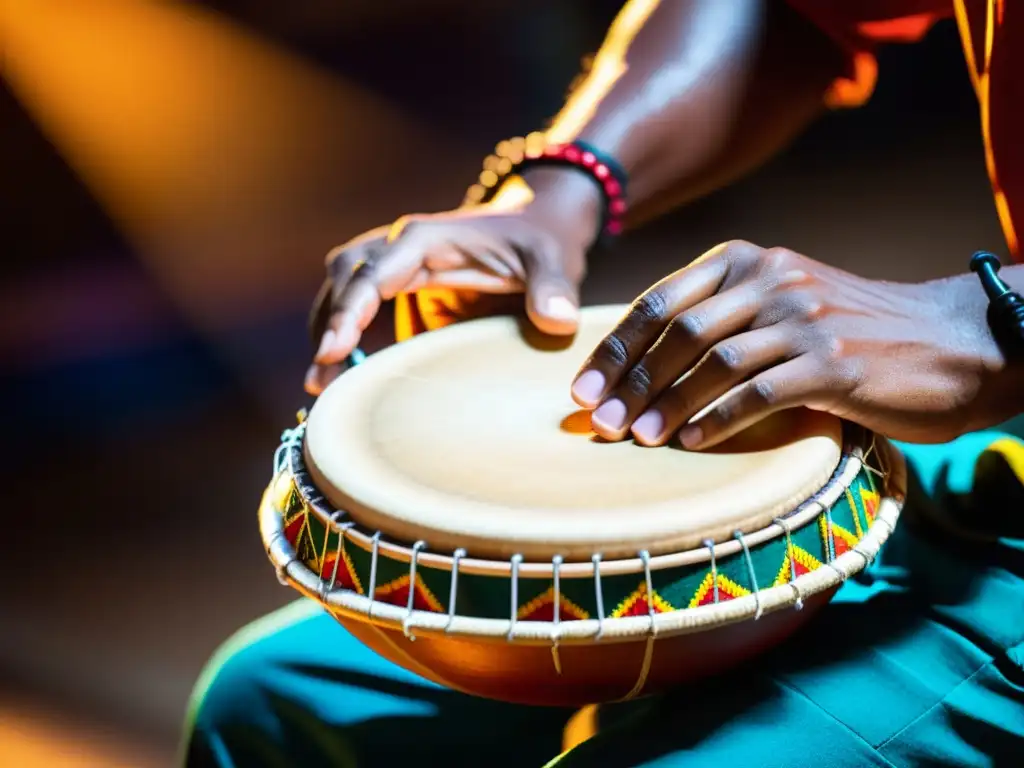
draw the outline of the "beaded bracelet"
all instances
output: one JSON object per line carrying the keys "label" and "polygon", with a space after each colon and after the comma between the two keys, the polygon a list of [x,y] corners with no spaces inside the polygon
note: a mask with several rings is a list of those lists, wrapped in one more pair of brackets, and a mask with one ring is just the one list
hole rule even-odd
{"label": "beaded bracelet", "polygon": [[627,174],[617,163],[588,144],[578,141],[560,144],[548,144],[544,132],[534,132],[525,137],[517,137],[500,142],[492,155],[486,158],[478,182],[467,191],[463,205],[478,205],[490,202],[499,191],[504,181],[530,167],[545,165],[557,165],[573,167],[590,176],[600,186],[605,202],[601,232],[606,236],[616,236],[622,232],[626,210],[626,190]]}

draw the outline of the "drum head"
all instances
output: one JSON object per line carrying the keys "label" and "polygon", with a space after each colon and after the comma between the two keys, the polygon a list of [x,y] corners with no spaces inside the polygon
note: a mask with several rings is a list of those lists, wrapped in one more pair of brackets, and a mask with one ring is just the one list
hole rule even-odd
{"label": "drum head", "polygon": [[808,499],[827,482],[841,458],[841,422],[832,416],[800,409],[777,414],[708,453],[686,452],[676,444],[650,449],[632,442],[606,443],[591,433],[589,417],[570,398],[570,383],[587,355],[626,311],[622,306],[585,309],[580,331],[571,342],[540,339],[519,320],[508,318],[477,320],[420,336],[376,354],[332,383],[313,406],[306,426],[305,455],[313,480],[328,499],[362,525],[408,543],[423,540],[433,552],[465,548],[470,556],[506,558],[518,552],[528,560],[548,560],[558,554],[569,560],[587,560],[596,552],[607,558],[634,556],[643,549],[654,555],[698,546],[707,538],[719,540],[767,526]]}

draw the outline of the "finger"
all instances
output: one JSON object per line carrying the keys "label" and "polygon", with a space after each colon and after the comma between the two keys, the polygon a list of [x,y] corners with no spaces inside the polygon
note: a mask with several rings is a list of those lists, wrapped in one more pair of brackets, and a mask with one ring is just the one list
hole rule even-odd
{"label": "finger", "polygon": [[471,267],[489,272],[496,276],[524,283],[525,275],[519,258],[511,247],[503,247],[502,241],[495,241],[493,239],[489,242],[467,243],[461,246],[453,244],[453,249],[458,255],[458,262],[453,261],[443,265],[437,264],[431,259],[427,260],[426,267],[433,272],[452,271]]}
{"label": "finger", "polygon": [[422,266],[429,272],[440,272],[467,268],[475,263],[472,254],[452,243],[446,241],[435,243],[423,242]]}
{"label": "finger", "polygon": [[325,260],[327,276],[321,286],[314,300],[308,320],[310,336],[315,350],[323,346],[324,335],[328,331],[338,296],[343,292],[355,269],[383,244],[383,236],[364,237],[338,247],[329,252]]}
{"label": "finger", "polygon": [[757,318],[762,302],[762,295],[754,284],[748,283],[713,296],[672,319],[650,350],[634,365],[629,368],[601,405],[595,410],[592,419],[594,430],[602,437],[612,440],[620,439],[627,434],[633,421],[646,409],[657,396],[692,368],[713,345],[746,329]]}
{"label": "finger", "polygon": [[798,344],[791,329],[778,325],[732,336],[712,347],[688,373],[658,397],[650,408],[642,413],[632,424],[631,431],[636,440],[642,444],[651,446],[664,444],[688,421],[734,387],[767,369],[791,359],[799,354]]}
{"label": "finger", "polygon": [[339,364],[333,365],[320,365],[313,363],[307,372],[305,380],[305,389],[308,394],[315,396],[319,396],[329,384],[341,374],[343,366]]}
{"label": "finger", "polygon": [[680,431],[680,441],[688,450],[703,450],[718,444],[778,411],[808,405],[837,396],[827,367],[808,353],[759,374],[728,394]]}
{"label": "finger", "polygon": [[340,290],[336,290],[333,305],[335,310],[330,319],[315,361],[321,364],[340,363],[353,351],[364,331],[379,311],[383,301],[394,297],[417,278],[424,260],[424,237],[415,233],[424,231],[418,228],[415,232],[402,235],[396,242],[359,264],[350,279]]}
{"label": "finger", "polygon": [[514,250],[501,241],[465,226],[459,234],[459,243],[449,243],[428,249],[424,262],[424,266],[429,275],[427,284],[440,287],[462,288],[492,293],[512,293],[522,291],[524,283],[520,260]]}
{"label": "finger", "polygon": [[430,272],[425,274],[424,287],[444,287],[456,289],[471,290],[495,294],[504,294],[521,293],[525,287],[519,279],[502,277],[475,269],[467,269],[438,272]]}
{"label": "finger", "polygon": [[525,269],[526,285],[526,312],[533,325],[544,333],[561,336],[570,335],[576,332],[579,323],[580,309],[579,287],[583,276],[582,269],[568,270],[570,262],[581,265],[585,262],[583,252],[567,254],[553,241],[536,244],[521,251],[519,255]]}
{"label": "finger", "polygon": [[359,266],[382,252],[386,244],[385,236],[379,236],[366,239],[359,239],[333,249],[326,258],[327,272],[332,281],[335,297],[343,291],[354,275]]}
{"label": "finger", "polygon": [[587,409],[596,407],[627,370],[634,364],[660,335],[671,320],[683,310],[714,294],[725,275],[725,266],[717,261],[709,261],[694,268],[690,274],[684,276],[685,269],[661,281],[643,294],[631,305],[625,316],[611,332],[602,339],[581,368],[573,383],[571,393],[576,402]]}

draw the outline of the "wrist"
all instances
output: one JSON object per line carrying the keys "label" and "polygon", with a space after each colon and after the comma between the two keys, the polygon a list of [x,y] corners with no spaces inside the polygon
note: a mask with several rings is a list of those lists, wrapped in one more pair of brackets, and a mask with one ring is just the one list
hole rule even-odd
{"label": "wrist", "polygon": [[[989,301],[976,275],[965,274],[936,281],[932,285],[939,288],[938,295],[943,302],[944,314],[940,321],[948,331],[946,338],[951,353],[954,357],[952,364],[974,371],[978,379],[978,391],[969,409],[970,417],[968,428],[971,432],[992,427],[1024,412],[1024,360],[1010,358],[996,339],[988,320]],[[1018,288],[1024,274],[1017,277]]]}
{"label": "wrist", "polygon": [[600,185],[584,173],[573,168],[552,166],[527,168],[519,177],[508,179],[491,204],[500,208],[513,208],[521,211],[546,228],[556,233],[561,242],[589,251],[600,235],[604,201]]}

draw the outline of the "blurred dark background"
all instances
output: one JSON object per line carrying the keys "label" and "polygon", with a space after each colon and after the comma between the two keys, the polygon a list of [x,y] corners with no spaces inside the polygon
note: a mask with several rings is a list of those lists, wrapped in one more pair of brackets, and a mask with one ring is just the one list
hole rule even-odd
{"label": "blurred dark background", "polygon": [[[188,693],[207,656],[235,628],[292,598],[275,580],[258,540],[254,513],[280,432],[306,402],[300,386],[309,355],[304,316],[330,246],[403,213],[453,207],[497,140],[534,129],[556,112],[583,56],[596,49],[619,4],[608,0],[230,0],[172,3],[41,1],[0,5],[0,399],[8,448],[3,452],[4,536],[0,593],[0,754],[4,765],[169,765]],[[736,237],[793,248],[869,276],[914,280],[960,271],[975,248],[1003,249],[985,173],[977,113],[954,27],[946,23],[920,45],[885,51],[878,90],[866,109],[828,116],[760,173],[628,238],[591,266],[587,302],[623,301],[717,242]]]}

